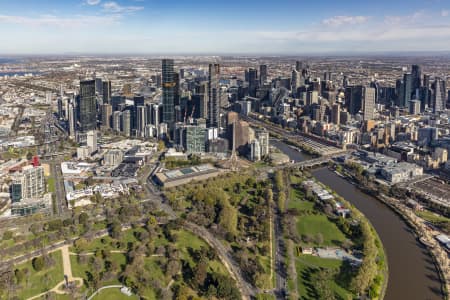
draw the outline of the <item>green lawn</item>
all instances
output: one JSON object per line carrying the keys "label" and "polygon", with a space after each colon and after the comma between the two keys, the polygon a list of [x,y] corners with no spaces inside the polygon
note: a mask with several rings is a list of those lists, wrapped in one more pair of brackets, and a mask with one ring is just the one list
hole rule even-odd
{"label": "green lawn", "polygon": [[119,288],[112,288],[110,289],[106,289],[101,291],[100,294],[96,295],[93,299],[94,300],[130,300],[139,299],[136,295],[128,296],[124,295],[126,294],[121,293]]}
{"label": "green lawn", "polygon": [[[328,269],[334,269],[337,273],[342,263],[342,262],[338,260],[330,259],[325,259],[309,255],[300,255],[296,260],[297,278],[299,294],[299,298],[303,300],[318,299],[314,289],[313,280],[312,276],[319,268]],[[327,282],[331,288],[334,292],[338,299],[347,299],[352,294],[346,290],[333,281]]]}
{"label": "green lawn", "polygon": [[294,208],[299,210],[300,211],[313,211],[314,209],[314,203],[310,201],[304,200],[300,200],[303,199],[303,193],[295,189],[291,189],[290,192],[290,199],[288,204],[288,208],[290,209]]}
{"label": "green lawn", "polygon": [[64,280],[64,276],[62,262],[62,258],[61,251],[57,251],[48,255],[55,261],[53,265],[42,270],[38,272],[35,271],[32,265],[32,261],[31,260],[25,263],[15,267],[15,269],[28,269],[28,274],[25,280],[21,284],[22,288],[18,294],[18,299],[26,299],[51,289],[57,285],[60,282]]}
{"label": "green lawn", "polygon": [[440,215],[438,215],[430,211],[424,210],[422,211],[418,211],[417,210],[416,215],[424,219],[425,220],[433,223],[450,222],[450,219]]}
{"label": "green lawn", "polygon": [[323,237],[323,241],[320,245],[313,242],[310,243],[311,246],[334,246],[345,240],[345,236],[338,228],[335,224],[328,220],[328,218],[324,215],[306,215],[298,218],[297,221],[297,229],[299,234],[309,235],[313,237],[320,233]]}
{"label": "green lawn", "polygon": [[48,187],[48,191],[52,193],[55,193],[56,188],[55,187],[55,178],[51,177],[48,177],[47,180]]}

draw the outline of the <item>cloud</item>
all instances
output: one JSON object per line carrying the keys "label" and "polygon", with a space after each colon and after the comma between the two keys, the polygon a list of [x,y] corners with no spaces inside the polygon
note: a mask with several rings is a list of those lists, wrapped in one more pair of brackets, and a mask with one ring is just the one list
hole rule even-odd
{"label": "cloud", "polygon": [[71,17],[60,17],[52,15],[43,15],[36,17],[28,17],[13,15],[0,15],[0,23],[14,24],[18,25],[33,26],[48,26],[64,28],[71,28],[84,27],[92,25],[111,25],[119,22],[120,16],[94,16],[78,15]]}
{"label": "cloud", "polygon": [[444,17],[448,17],[450,14],[450,10],[442,10],[441,12],[441,16]]}
{"label": "cloud", "polygon": [[142,10],[145,8],[142,6],[122,6],[116,2],[112,1],[111,1],[103,4],[103,8],[104,12],[111,13],[121,14],[124,13],[131,13]]}
{"label": "cloud", "polygon": [[102,1],[100,0],[86,0],[86,4],[91,5],[97,5]]}
{"label": "cloud", "polygon": [[394,26],[398,25],[415,24],[423,20],[427,17],[429,17],[422,11],[417,11],[410,15],[394,16],[385,16],[384,21],[385,24],[389,25]]}
{"label": "cloud", "polygon": [[330,26],[339,26],[349,24],[351,25],[360,24],[366,23],[369,19],[369,17],[365,16],[335,16],[330,18],[322,20],[322,24]]}

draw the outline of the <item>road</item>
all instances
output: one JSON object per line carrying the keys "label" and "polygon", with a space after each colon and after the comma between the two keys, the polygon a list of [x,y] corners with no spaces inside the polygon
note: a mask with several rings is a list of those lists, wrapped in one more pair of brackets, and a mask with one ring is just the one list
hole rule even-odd
{"label": "road", "polygon": [[55,190],[55,196],[56,200],[55,202],[56,208],[55,210],[59,216],[60,215],[63,214],[67,209],[67,205],[66,201],[63,175],[62,174],[59,160],[52,160],[48,161],[42,161],[42,163],[47,163],[50,167],[51,176],[54,178]]}
{"label": "road", "polygon": [[[242,295],[243,299],[250,299],[259,292],[253,287],[244,277],[237,263],[231,255],[231,249],[227,249],[220,240],[214,236],[205,228],[197,225],[191,222],[185,221],[183,228],[187,229],[207,242],[210,246],[216,250],[220,259],[236,282]],[[171,218],[177,218],[177,215],[170,205],[165,202],[160,192],[155,189],[151,182],[151,176],[155,170],[160,166],[158,164],[140,176],[140,180],[143,180],[145,189],[148,197],[149,198],[143,201],[151,201]]]}
{"label": "road", "polygon": [[284,299],[286,292],[286,284],[287,280],[286,271],[286,265],[285,267],[283,252],[284,254],[284,242],[282,229],[281,224],[281,215],[277,212],[273,215],[275,216],[274,221],[275,250],[275,266],[276,286],[275,295],[277,299]]}

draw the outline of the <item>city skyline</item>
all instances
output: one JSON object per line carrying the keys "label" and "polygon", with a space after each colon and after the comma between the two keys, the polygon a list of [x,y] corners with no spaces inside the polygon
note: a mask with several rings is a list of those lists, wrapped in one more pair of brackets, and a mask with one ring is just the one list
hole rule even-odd
{"label": "city skyline", "polygon": [[161,1],[135,0],[108,1],[104,0],[36,1],[26,0],[19,3],[5,2],[0,4],[0,33],[2,40],[1,55],[10,55],[91,53],[114,54],[224,54],[267,54],[358,53],[436,51],[450,51],[450,3],[436,0],[418,1],[381,1],[366,3],[351,0],[344,3],[329,1],[318,1],[314,3],[294,1],[285,1],[274,3],[266,1],[247,1],[243,4],[236,1],[213,3],[204,0],[193,3],[173,1],[168,4]]}

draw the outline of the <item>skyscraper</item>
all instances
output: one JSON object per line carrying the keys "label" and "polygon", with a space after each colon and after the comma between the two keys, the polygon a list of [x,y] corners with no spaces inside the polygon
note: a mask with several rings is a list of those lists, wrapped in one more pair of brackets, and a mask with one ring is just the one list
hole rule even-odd
{"label": "skyscraper", "polygon": [[111,99],[111,81],[107,80],[108,81],[103,81],[103,91],[102,89],[103,95],[103,103],[110,103]]}
{"label": "skyscraper", "polygon": [[136,128],[138,136],[143,136],[145,126],[147,125],[147,117],[146,106],[138,106],[136,112],[137,110],[136,121]]}
{"label": "skyscraper", "polygon": [[268,73],[267,70],[267,65],[263,64],[264,65],[260,65],[259,70],[260,74],[259,81],[260,86],[264,86],[263,85],[267,80]]}
{"label": "skyscraper", "polygon": [[248,71],[248,77],[249,91],[249,95],[252,97],[256,97],[256,92],[258,85],[258,77],[257,70],[254,68],[249,68]]}
{"label": "skyscraper", "polygon": [[68,123],[69,131],[69,137],[73,139],[75,136],[75,115],[74,108],[72,103],[70,103],[69,106],[69,116],[68,120],[69,124]]}
{"label": "skyscraper", "polygon": [[122,114],[122,132],[123,132],[125,136],[129,137],[131,134],[131,111],[127,109],[128,110],[123,111]]}
{"label": "skyscraper", "polygon": [[409,107],[409,102],[411,99],[412,92],[413,86],[413,77],[411,73],[406,73],[404,74],[403,85],[403,99],[401,103],[400,104],[401,107]]}
{"label": "skyscraper", "polygon": [[111,104],[105,103],[102,106],[101,114],[102,118],[102,127],[106,129],[112,128],[111,127],[112,108]]}
{"label": "skyscraper", "polygon": [[340,104],[338,103],[334,103],[332,107],[331,119],[332,123],[337,124],[335,125],[340,125]]}
{"label": "skyscraper", "polygon": [[375,88],[367,87],[365,87],[364,90],[363,111],[363,116],[364,120],[373,120],[375,116],[374,117],[375,107]]}
{"label": "skyscraper", "polygon": [[412,93],[415,94],[417,90],[421,88],[421,69],[419,65],[412,65],[412,73],[411,71],[412,77]]}
{"label": "skyscraper", "polygon": [[351,115],[355,115],[356,114],[360,111],[362,107],[363,91],[363,86],[348,86],[345,90],[345,105],[348,111]]}
{"label": "skyscraper", "polygon": [[176,85],[174,71],[174,63],[173,59],[162,59],[162,94],[163,112],[163,116],[162,121],[168,125],[169,129],[173,130],[175,122],[175,108],[174,110],[175,102],[175,91]]}
{"label": "skyscraper", "polygon": [[296,63],[295,70],[299,72],[301,72],[303,68],[303,62],[299,61],[296,61]]}
{"label": "skyscraper", "polygon": [[96,129],[96,105],[95,84],[95,80],[86,80],[80,82],[80,89],[79,102],[77,106],[79,115],[79,124],[81,132],[87,132],[87,131]]}
{"label": "skyscraper", "polygon": [[220,88],[219,82],[220,74],[220,64],[209,64],[209,71],[208,82],[209,80],[208,89],[209,108],[208,111],[208,121],[209,127],[220,127],[220,96],[219,98]]}
{"label": "skyscraper", "polygon": [[443,110],[446,106],[446,90],[445,81],[438,77],[436,77],[434,82],[432,85],[432,94],[433,92],[432,103],[433,113],[435,113]]}

